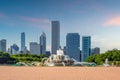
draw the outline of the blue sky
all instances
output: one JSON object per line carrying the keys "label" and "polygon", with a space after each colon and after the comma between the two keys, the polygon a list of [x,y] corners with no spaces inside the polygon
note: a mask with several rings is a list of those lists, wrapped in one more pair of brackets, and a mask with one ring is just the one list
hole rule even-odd
{"label": "blue sky", "polygon": [[[120,4],[119,6],[120,0],[0,0],[0,39],[7,39],[7,44],[8,47],[14,43],[18,44],[20,47],[20,33],[25,31],[26,35],[26,45],[29,49],[29,42],[39,42],[39,38],[43,30],[46,33],[47,37],[47,49],[50,50],[50,35],[51,37],[50,32],[51,26],[50,22],[53,20],[58,20],[60,21],[61,35],[61,45],[62,47],[66,45],[66,37],[67,33],[79,33],[82,39],[82,36],[90,35],[92,38],[92,47],[99,47],[101,48],[101,52],[105,52],[109,49],[117,48],[120,49],[120,36],[119,38],[120,30]],[[82,42],[79,43],[82,44]]]}

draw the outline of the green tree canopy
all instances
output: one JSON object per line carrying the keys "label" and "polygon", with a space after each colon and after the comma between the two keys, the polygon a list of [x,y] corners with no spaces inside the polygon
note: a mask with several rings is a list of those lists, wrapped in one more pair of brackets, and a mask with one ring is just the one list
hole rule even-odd
{"label": "green tree canopy", "polygon": [[118,61],[120,61],[120,50],[115,49],[113,50],[109,50],[106,52],[101,54],[93,55],[89,56],[86,60],[88,62],[94,62],[98,64],[103,64],[104,63],[106,58],[108,58],[108,60],[113,62]]}
{"label": "green tree canopy", "polygon": [[8,53],[0,51],[0,64],[11,64],[16,62],[16,59],[12,58]]}

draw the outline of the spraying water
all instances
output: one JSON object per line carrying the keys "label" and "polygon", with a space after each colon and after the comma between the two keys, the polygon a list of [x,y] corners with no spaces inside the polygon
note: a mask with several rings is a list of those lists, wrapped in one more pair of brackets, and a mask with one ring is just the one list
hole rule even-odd
{"label": "spraying water", "polygon": [[65,64],[66,63],[62,62],[63,66],[65,66]]}

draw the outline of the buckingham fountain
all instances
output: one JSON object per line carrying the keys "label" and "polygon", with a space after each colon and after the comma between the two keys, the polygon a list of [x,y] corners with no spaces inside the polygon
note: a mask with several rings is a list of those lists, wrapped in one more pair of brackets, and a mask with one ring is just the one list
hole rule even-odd
{"label": "buckingham fountain", "polygon": [[75,62],[67,55],[65,55],[63,50],[59,49],[58,51],[57,49],[57,54],[51,54],[51,56],[45,61],[45,65],[48,66],[69,66],[73,64]]}

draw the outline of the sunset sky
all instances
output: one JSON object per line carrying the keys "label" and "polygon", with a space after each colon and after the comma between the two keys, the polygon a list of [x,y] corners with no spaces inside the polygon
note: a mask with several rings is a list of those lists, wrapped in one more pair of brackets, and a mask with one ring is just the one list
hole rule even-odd
{"label": "sunset sky", "polygon": [[[39,38],[43,30],[46,33],[47,37],[47,49],[50,50],[51,34],[50,36],[51,28],[51,23],[49,23],[53,20],[57,20],[60,21],[61,35],[61,42],[60,42],[62,47],[66,45],[66,37],[67,33],[79,33],[81,38],[87,35],[92,37],[92,48],[95,47],[99,47],[101,48],[101,52],[105,52],[109,49],[117,48],[120,49],[120,0],[0,0],[0,39],[7,39],[7,45],[8,47],[14,43],[18,44],[20,47],[20,33],[25,31],[26,35],[26,45],[29,50],[29,42],[39,42]],[[82,44],[81,40],[79,44]]]}

